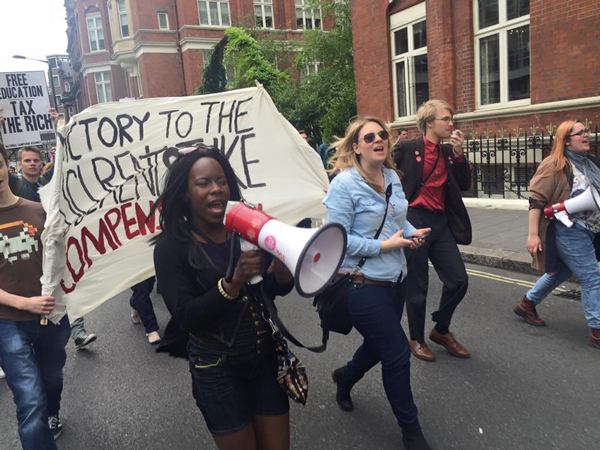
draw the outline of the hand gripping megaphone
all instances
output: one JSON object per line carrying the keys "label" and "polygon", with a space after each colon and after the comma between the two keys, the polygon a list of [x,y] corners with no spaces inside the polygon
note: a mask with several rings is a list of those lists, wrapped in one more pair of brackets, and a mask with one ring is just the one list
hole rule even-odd
{"label": "hand gripping megaphone", "polygon": [[583,193],[575,197],[553,205],[544,209],[544,216],[549,219],[555,218],[561,221],[565,226],[570,227],[574,225],[567,215],[583,211],[600,211],[600,195],[594,187],[590,185]]}
{"label": "hand gripping megaphone", "polygon": [[330,223],[316,229],[307,229],[290,226],[243,202],[228,202],[225,218],[226,231],[239,233],[242,238],[242,250],[247,252],[248,248],[243,245],[245,241],[266,251],[282,261],[293,275],[296,290],[301,296],[312,297],[316,295],[327,286],[337,273],[345,255],[347,244],[347,237],[345,229],[338,223]]}

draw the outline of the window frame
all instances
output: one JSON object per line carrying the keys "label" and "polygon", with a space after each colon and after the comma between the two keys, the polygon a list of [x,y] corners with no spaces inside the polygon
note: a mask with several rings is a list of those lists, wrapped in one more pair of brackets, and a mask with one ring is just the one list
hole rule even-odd
{"label": "window frame", "polygon": [[[425,1],[405,10],[399,12],[390,17],[390,42],[392,73],[394,120],[396,121],[415,117],[418,106],[413,104],[416,102],[416,90],[414,85],[415,77],[415,69],[414,58],[420,56],[427,55],[427,45],[414,50],[414,35],[413,26],[427,20],[426,19]],[[400,115],[398,100],[397,69],[397,64],[404,61],[405,65],[405,86],[407,94],[407,115]],[[408,51],[400,55],[396,55],[396,51],[395,32],[407,28],[407,39]],[[400,17],[400,20],[392,20],[393,16]]]}
{"label": "window frame", "polygon": [[[59,75],[52,75],[52,86],[55,88],[60,87],[60,79]],[[56,83],[55,81],[56,78]]]}
{"label": "window frame", "polygon": [[[255,10],[257,6],[261,8],[261,12],[262,26],[259,28],[270,29],[275,29],[275,24],[274,9],[273,0],[253,0],[255,20],[258,18]],[[265,8],[267,7],[271,7],[271,18],[272,24],[270,27],[266,25],[266,17]]]}
{"label": "window frame", "polygon": [[[197,0],[197,4],[198,12],[199,23],[201,27],[226,28],[231,27],[231,15],[230,0]],[[210,3],[217,3],[218,7],[218,11],[219,23],[213,25],[210,12]],[[207,8],[207,13],[208,23],[202,23],[202,18],[200,14],[200,3],[205,3]],[[226,5],[228,18],[229,23],[223,25],[222,5]]]}
{"label": "window frame", "polygon": [[55,97],[56,104],[56,108],[63,106],[62,97],[62,95],[58,94],[56,94]]}
{"label": "window frame", "polygon": [[64,90],[65,92],[69,92],[71,91],[71,87],[69,82],[65,82],[64,85]]}
{"label": "window frame", "polygon": [[[102,20],[101,12],[96,12],[94,13],[88,14],[85,16],[89,47],[90,53],[95,53],[99,52],[106,51],[106,36],[104,32],[104,28]],[[97,49],[93,51],[92,44],[92,31],[96,39]],[[102,31],[102,41],[105,48],[100,48],[100,40],[98,36],[98,30]],[[90,18],[94,20],[94,28],[89,28],[89,22]],[[100,28],[96,27],[96,19],[100,19]]]}
{"label": "window frame", "polygon": [[[323,16],[321,6],[317,9],[308,9],[305,0],[294,0],[295,12],[296,22],[296,26],[298,30],[323,30]],[[298,27],[298,10],[300,7],[302,10],[302,18],[303,24],[302,28]],[[315,11],[318,11],[319,15],[320,25],[319,27],[314,26],[315,22]],[[307,13],[311,14],[309,18],[312,22],[313,26],[309,28],[306,26],[307,20]],[[297,3],[300,2],[300,4]]]}
{"label": "window frame", "polygon": [[[169,17],[169,16],[168,12],[162,11],[158,11],[157,14],[158,29],[161,30],[170,30]],[[165,17],[166,27],[162,27],[161,24],[161,15]]]}
{"label": "window frame", "polygon": [[[507,33],[510,29],[519,28],[523,26],[529,26],[530,38],[529,45],[531,45],[531,37],[530,14],[524,15],[507,21],[507,0],[498,0],[498,23],[479,30],[479,0],[473,0],[473,31],[475,80],[475,94],[476,110],[496,109],[500,107],[525,106],[531,104],[531,64],[530,67],[530,95],[528,99],[509,100],[508,54],[508,42]],[[500,101],[495,103],[482,104],[481,77],[482,79],[480,55],[481,57],[480,44],[480,40],[498,35],[498,39],[500,90]]]}
{"label": "window frame", "polygon": [[[101,72],[94,72],[94,83],[96,91],[97,99],[97,103],[108,103],[114,101],[111,79],[111,71],[105,71]],[[107,100],[108,97],[106,89],[106,85],[108,85],[110,89],[110,100]],[[100,97],[99,88],[102,88],[104,101],[100,101]],[[98,81],[97,77],[99,74],[102,78],[102,80]],[[105,79],[105,76],[107,76],[108,80]]]}

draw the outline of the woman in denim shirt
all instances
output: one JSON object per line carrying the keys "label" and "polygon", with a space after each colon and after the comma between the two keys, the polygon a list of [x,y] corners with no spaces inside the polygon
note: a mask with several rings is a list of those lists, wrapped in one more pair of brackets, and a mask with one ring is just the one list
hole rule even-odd
{"label": "woman in denim shirt", "polygon": [[[342,410],[350,412],[353,408],[349,390],[373,367],[381,361],[384,388],[392,409],[403,432],[403,442],[408,450],[426,450],[430,449],[421,431],[410,385],[410,352],[407,339],[400,323],[403,308],[406,271],[406,260],[403,248],[420,246],[430,229],[416,230],[406,219],[408,203],[404,195],[398,174],[394,166],[388,127],[378,118],[367,117],[357,119],[348,127],[345,137],[331,145],[338,149],[332,160],[333,172],[337,174],[331,184],[324,203],[328,211],[328,221],[340,223],[348,232],[348,249],[341,271],[353,271],[362,257],[368,257],[360,272],[354,276],[348,299],[348,308],[353,325],[363,336],[364,342],[345,366],[334,371],[333,378],[337,386],[336,401]],[[391,186],[392,191],[383,228],[378,239],[373,239],[383,220],[386,207],[385,191]]]}
{"label": "woman in denim shirt", "polygon": [[[160,224],[163,231],[158,237],[154,253],[156,275],[166,304],[177,325],[187,332],[189,357],[193,396],[219,449],[251,449],[265,448],[281,450],[289,449],[289,412],[288,398],[277,382],[278,364],[271,328],[259,312],[247,300],[244,287],[255,275],[262,275],[265,290],[271,295],[286,295],[293,287],[293,277],[282,263],[276,260],[267,272],[268,259],[263,251],[240,252],[239,243],[235,249],[233,278],[227,282],[224,277],[229,265],[231,240],[223,223],[226,205],[229,200],[240,200],[240,193],[235,175],[227,159],[217,149],[204,147],[179,156],[169,170],[164,191],[156,204],[162,205]],[[163,341],[168,340],[173,324],[169,323]]]}

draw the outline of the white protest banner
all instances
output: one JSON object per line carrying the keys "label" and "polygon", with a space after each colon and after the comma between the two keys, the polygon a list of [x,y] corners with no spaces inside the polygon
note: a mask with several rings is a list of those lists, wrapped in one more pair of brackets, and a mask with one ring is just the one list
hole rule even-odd
{"label": "white protest banner", "polygon": [[43,71],[29,72],[0,73],[0,108],[4,108],[2,112],[5,119],[0,131],[4,145],[8,149],[54,142],[55,136],[53,123],[49,113],[50,105],[45,75]]}
{"label": "white protest banner", "polygon": [[187,147],[199,141],[218,147],[229,160],[236,172],[243,195],[251,203],[263,203],[265,211],[282,221],[293,225],[307,217],[326,217],[322,201],[329,183],[319,156],[277,110],[267,92],[261,86],[218,94],[177,98],[162,98],[96,105],[75,116],[61,131],[65,141],[57,149],[55,174],[51,183],[40,191],[43,203],[48,212],[45,235],[44,292],[53,292],[58,305],[50,320],[60,319],[65,304],[71,319],[83,316],[111,297],[154,274],[153,249],[149,244],[149,239],[159,231],[157,214],[146,223],[147,216],[162,188],[163,175],[178,156],[178,147]]}

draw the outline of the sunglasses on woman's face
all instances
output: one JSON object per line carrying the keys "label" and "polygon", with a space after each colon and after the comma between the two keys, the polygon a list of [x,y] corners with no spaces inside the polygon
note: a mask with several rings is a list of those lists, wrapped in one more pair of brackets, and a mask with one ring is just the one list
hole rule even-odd
{"label": "sunglasses on woman's face", "polygon": [[378,135],[381,139],[385,141],[389,138],[389,134],[386,130],[382,130],[376,133],[373,132],[365,134],[362,138],[364,142],[368,144],[372,143],[376,139],[376,135]]}

